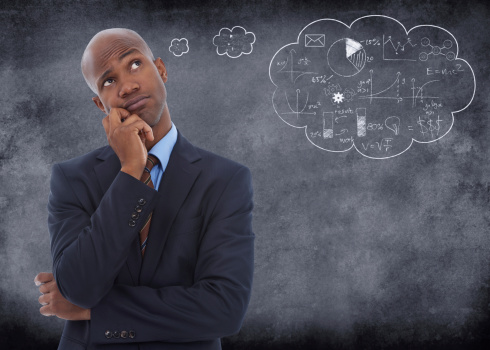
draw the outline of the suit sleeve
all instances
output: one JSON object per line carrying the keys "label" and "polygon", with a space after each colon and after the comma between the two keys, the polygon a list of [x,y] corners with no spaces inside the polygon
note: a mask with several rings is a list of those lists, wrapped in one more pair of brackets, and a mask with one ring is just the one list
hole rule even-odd
{"label": "suit sleeve", "polygon": [[[131,245],[138,236],[139,229],[144,224],[144,220],[153,209],[157,192],[131,176],[123,172],[119,172],[94,213],[90,215],[83,206],[70,185],[70,181],[76,181],[76,179],[67,179],[60,165],[54,165],[51,178],[51,191],[48,204],[48,223],[51,239],[51,247],[53,262],[53,273],[61,294],[72,303],[85,308],[91,308],[95,305],[109,292],[118,273],[127,258]],[[136,206],[140,207],[139,219],[134,220],[134,226],[131,216]]]}
{"label": "suit sleeve", "polygon": [[[237,333],[241,326],[250,298],[253,274],[254,236],[252,225],[253,197],[250,171],[242,166],[230,179],[213,212],[211,221],[203,236],[199,249],[193,285],[189,287],[179,286],[172,286],[155,289],[144,286],[115,285],[110,291],[92,311],[91,328],[91,338],[94,343],[105,344],[136,342],[187,342],[213,339]],[[134,338],[107,339],[104,334],[106,330],[134,331]]]}

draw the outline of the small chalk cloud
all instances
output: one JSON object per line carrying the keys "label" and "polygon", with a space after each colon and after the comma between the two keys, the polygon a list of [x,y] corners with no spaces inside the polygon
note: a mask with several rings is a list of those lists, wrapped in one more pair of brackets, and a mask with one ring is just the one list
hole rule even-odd
{"label": "small chalk cloud", "polygon": [[334,19],[321,19],[308,24],[299,34],[296,42],[286,44],[276,52],[269,65],[269,76],[276,89],[272,97],[273,108],[282,121],[295,128],[304,128],[307,139],[315,146],[328,152],[344,152],[355,149],[365,157],[384,160],[406,152],[415,143],[428,143],[436,141],[447,135],[454,123],[454,114],[467,108],[473,99],[476,85],[473,70],[467,61],[458,56],[458,41],[448,30],[432,25],[421,25],[408,30],[396,19],[385,16],[364,16],[348,25]]}
{"label": "small chalk cloud", "polygon": [[240,26],[234,26],[232,29],[224,28],[220,29],[219,34],[213,37],[213,43],[216,47],[217,55],[226,55],[231,58],[237,58],[244,54],[249,55],[253,50],[253,45],[256,39],[254,32],[247,32],[246,29]]}
{"label": "small chalk cloud", "polygon": [[168,50],[176,56],[179,57],[188,52],[189,52],[188,40],[185,38],[177,39],[179,38],[174,38],[171,42],[171,44]]}

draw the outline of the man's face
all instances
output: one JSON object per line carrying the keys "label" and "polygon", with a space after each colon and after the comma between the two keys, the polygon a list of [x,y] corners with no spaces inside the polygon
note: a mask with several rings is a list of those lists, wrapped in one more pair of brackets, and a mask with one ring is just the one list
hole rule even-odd
{"label": "man's face", "polygon": [[97,106],[107,114],[115,107],[127,109],[131,114],[136,114],[152,127],[160,121],[166,102],[166,90],[164,84],[167,78],[165,66],[159,57],[153,62],[142,45],[132,40],[113,39],[109,38],[100,40],[92,47],[87,63],[89,78],[96,87],[99,96],[92,98]]}

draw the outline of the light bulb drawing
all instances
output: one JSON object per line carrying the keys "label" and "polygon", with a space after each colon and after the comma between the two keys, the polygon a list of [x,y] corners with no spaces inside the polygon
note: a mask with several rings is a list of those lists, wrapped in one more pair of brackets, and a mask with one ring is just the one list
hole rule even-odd
{"label": "light bulb drawing", "polygon": [[390,130],[394,132],[395,135],[399,135],[400,129],[400,118],[396,116],[391,116],[385,119],[385,126]]}

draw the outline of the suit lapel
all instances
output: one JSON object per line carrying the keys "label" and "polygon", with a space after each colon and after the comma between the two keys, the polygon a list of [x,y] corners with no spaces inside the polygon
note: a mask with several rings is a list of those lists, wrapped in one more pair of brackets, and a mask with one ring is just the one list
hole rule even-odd
{"label": "suit lapel", "polygon": [[144,257],[139,281],[141,285],[150,285],[156,270],[161,260],[168,234],[176,216],[200,172],[199,168],[191,164],[201,158],[194,146],[187,141],[179,132],[178,137],[167,166],[158,189],[159,194],[156,206],[153,213],[148,239],[148,243]]}
{"label": "suit lapel", "polygon": [[[103,161],[103,162],[95,166],[94,169],[102,191],[102,195],[106,193],[110,186],[121,169],[121,165],[119,159],[111,147],[107,146],[97,157],[99,159]],[[139,238],[137,235],[130,249],[130,253],[126,262],[126,265],[129,271],[133,285],[138,285],[138,277],[140,272],[142,259],[139,247]]]}

